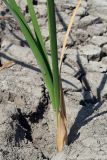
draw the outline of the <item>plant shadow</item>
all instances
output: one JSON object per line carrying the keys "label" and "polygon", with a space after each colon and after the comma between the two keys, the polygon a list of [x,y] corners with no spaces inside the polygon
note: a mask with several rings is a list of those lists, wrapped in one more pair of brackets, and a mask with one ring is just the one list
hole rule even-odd
{"label": "plant shadow", "polygon": [[[16,123],[15,134],[15,146],[19,147],[24,140],[25,142],[25,139],[28,141],[32,142],[33,140],[31,131],[31,127],[28,122],[26,115],[22,113],[20,108],[17,108],[17,114],[11,116],[13,117],[10,117],[18,123]],[[14,129],[13,125],[12,126]]]}
{"label": "plant shadow", "polygon": [[[106,96],[101,99],[101,93],[106,83],[107,79],[107,74],[105,73],[100,83],[100,84],[96,90],[97,90],[97,96],[95,97],[92,92],[91,88],[88,81],[86,77],[86,72],[81,62],[81,60],[79,54],[77,56],[77,63],[79,67],[79,71],[77,75],[76,76],[80,81],[82,85],[82,90],[83,100],[80,101],[80,105],[82,105],[82,107],[80,111],[79,111],[77,116],[74,122],[74,123],[70,129],[68,137],[68,145],[69,145],[75,141],[75,140],[79,138],[80,134],[79,131],[81,128],[82,127],[86,125],[92,120],[96,117],[98,117],[107,113],[107,111],[104,111],[100,113],[98,113],[94,115],[92,114],[96,111],[101,107],[107,98]],[[88,93],[88,99],[86,99],[86,93]]]}
{"label": "plant shadow", "polygon": [[26,40],[24,40],[12,31],[10,30],[9,29],[10,32],[14,37],[15,38],[18,40],[19,40],[21,46],[24,47],[25,46],[29,47],[29,46]]}
{"label": "plant shadow", "polygon": [[[0,52],[0,57],[5,59],[11,61],[15,62],[15,64],[21,65],[21,66],[35,71],[40,73],[41,72],[40,69],[32,65],[26,63],[22,61],[16,60],[16,59],[9,56],[2,52]],[[8,48],[10,46],[6,47]],[[6,49],[6,50],[7,50],[7,49]]]}

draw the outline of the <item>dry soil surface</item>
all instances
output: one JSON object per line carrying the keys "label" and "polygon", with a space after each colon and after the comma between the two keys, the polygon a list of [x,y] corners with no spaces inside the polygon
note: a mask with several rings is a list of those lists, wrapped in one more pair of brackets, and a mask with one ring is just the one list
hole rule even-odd
{"label": "dry soil surface", "polygon": [[[55,127],[54,114],[50,102],[47,90],[44,85],[39,67],[15,19],[4,4],[2,0],[0,0],[0,160],[107,160],[107,0],[83,0],[80,7],[67,43],[66,51],[62,69],[62,79],[66,105],[68,124],[68,145],[64,147],[63,151],[59,153],[56,152],[55,145]],[[61,0],[63,1],[56,0],[56,15],[57,25],[58,47],[59,57],[62,46],[62,44],[72,12],[76,5],[77,0]],[[45,42],[48,52],[50,52],[49,46],[49,42],[46,7],[46,0],[39,0],[38,2],[34,0],[34,5]],[[29,16],[27,7],[25,5],[21,0],[17,0],[25,15],[27,21],[32,29],[31,20]]]}

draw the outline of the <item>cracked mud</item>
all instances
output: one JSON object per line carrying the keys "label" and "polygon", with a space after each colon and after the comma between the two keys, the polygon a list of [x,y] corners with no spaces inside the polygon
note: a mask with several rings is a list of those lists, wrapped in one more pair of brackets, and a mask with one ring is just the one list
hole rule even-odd
{"label": "cracked mud", "polygon": [[[61,153],[56,153],[55,144],[55,127],[54,114],[49,99],[48,92],[44,85],[43,79],[42,79],[39,67],[25,39],[24,38],[16,21],[1,0],[0,1],[0,160],[80,160],[107,160],[107,4],[106,0],[83,0],[75,20],[72,31],[70,34],[68,41],[62,69],[62,80],[67,112],[68,126],[68,144]],[[56,16],[57,24],[58,46],[58,51],[60,53],[64,36],[66,32],[67,28],[72,12],[76,5],[76,0],[61,1],[56,0]],[[34,1],[34,6],[37,11],[37,15],[48,52],[49,50],[49,39],[47,27],[46,4],[41,0],[39,1]],[[17,0],[25,15],[27,21],[31,26],[31,20],[28,13],[28,9],[21,0]],[[3,68],[3,65],[9,61],[8,65]]]}

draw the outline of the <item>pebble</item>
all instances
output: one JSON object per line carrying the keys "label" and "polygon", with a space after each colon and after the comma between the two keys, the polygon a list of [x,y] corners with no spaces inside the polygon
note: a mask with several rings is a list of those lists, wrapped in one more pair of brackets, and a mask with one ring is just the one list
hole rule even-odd
{"label": "pebble", "polygon": [[97,45],[97,46],[101,46],[107,43],[107,36],[93,36],[92,40],[91,38],[91,43]]}
{"label": "pebble", "polygon": [[88,44],[84,46],[80,46],[79,48],[80,54],[86,57],[87,55],[88,60],[91,60],[100,59],[101,48],[92,44]]}
{"label": "pebble", "polygon": [[97,72],[100,73],[98,72],[103,73],[107,71],[107,65],[105,64],[101,61],[100,62],[90,61],[91,62],[87,63],[86,68],[87,68],[87,72]]}
{"label": "pebble", "polygon": [[101,21],[102,20],[98,17],[90,15],[84,17],[80,20],[79,27],[83,28],[81,27],[86,27],[93,24],[94,23],[100,23]]}
{"label": "pebble", "polygon": [[92,24],[92,25],[87,27],[87,32],[90,36],[97,35],[101,35],[106,32],[106,24],[100,23],[98,24]]}
{"label": "pebble", "polygon": [[89,8],[89,10],[88,11],[90,15],[97,16],[101,18],[107,22],[107,0],[101,0],[103,1],[99,0],[88,0],[88,3],[87,1]]}

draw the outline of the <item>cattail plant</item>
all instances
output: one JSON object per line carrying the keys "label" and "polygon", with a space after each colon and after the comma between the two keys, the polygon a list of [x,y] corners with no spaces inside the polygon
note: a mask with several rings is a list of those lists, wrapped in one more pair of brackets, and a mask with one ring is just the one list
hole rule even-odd
{"label": "cattail plant", "polygon": [[[45,47],[44,41],[41,33],[40,29],[35,12],[33,5],[32,0],[26,0],[26,4],[28,5],[29,13],[31,18],[33,29],[33,33],[32,31],[27,23],[23,14],[20,7],[18,5],[15,0],[3,0],[15,16],[26,39],[40,67],[44,81],[49,92],[50,99],[54,110],[56,114],[57,124],[57,132],[56,130],[57,136],[56,135],[57,143],[57,150],[60,151],[62,150],[64,144],[67,143],[67,122],[64,98],[62,87],[61,76],[61,66],[64,53],[64,48],[65,50],[67,38],[73,22],[76,12],[76,10],[75,11],[70,21],[71,22],[69,25],[67,34],[66,34],[61,57],[60,65],[58,65],[58,58],[57,43],[56,26],[55,13],[55,9],[54,0],[46,0],[47,4],[48,24],[49,33],[50,45],[51,58],[51,62],[49,62],[47,51]],[[78,8],[80,3],[79,3],[76,9],[77,9]]]}

